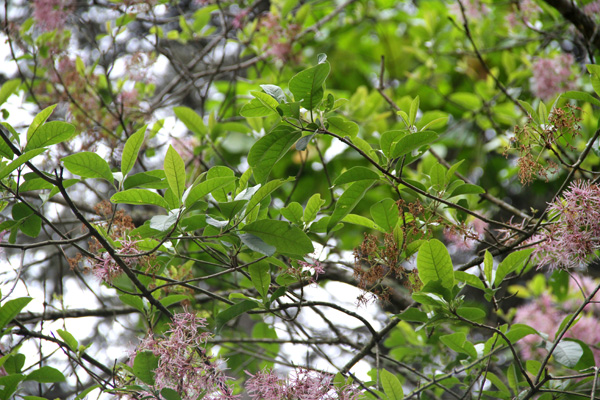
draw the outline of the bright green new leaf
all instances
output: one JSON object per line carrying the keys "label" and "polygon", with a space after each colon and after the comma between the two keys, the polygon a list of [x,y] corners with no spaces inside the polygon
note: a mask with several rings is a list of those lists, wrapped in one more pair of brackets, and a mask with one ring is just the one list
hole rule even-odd
{"label": "bright green new leaf", "polygon": [[387,198],[371,206],[370,211],[371,216],[374,222],[386,232],[392,232],[396,225],[399,218],[399,211],[395,201],[391,198]]}
{"label": "bright green new leaf", "polygon": [[80,176],[84,178],[103,178],[112,184],[114,180],[111,170],[107,162],[97,154],[92,152],[81,152],[62,158],[62,161],[65,167],[72,173]]}
{"label": "bright green new leaf", "polygon": [[226,186],[232,183],[236,180],[236,176],[228,176],[224,177],[218,177],[210,179],[200,183],[196,186],[192,188],[185,199],[185,203],[186,207],[190,207],[197,201],[203,198],[210,193],[216,190]]}
{"label": "bright green new leaf", "polygon": [[401,400],[404,396],[403,389],[402,385],[396,376],[383,368],[380,372],[381,383],[385,393],[389,400]]}
{"label": "bright green new leaf", "polygon": [[48,107],[38,113],[34,118],[28,129],[27,134],[27,140],[29,141],[39,126],[43,124],[52,113],[54,109],[58,106],[56,104]]}
{"label": "bright green new leaf", "polygon": [[450,100],[458,104],[466,109],[466,110],[473,111],[479,110],[482,106],[482,101],[479,96],[473,93],[465,92],[456,92],[449,95]]}
{"label": "bright green new leaf", "polygon": [[276,126],[273,130],[255,143],[250,150],[248,154],[248,163],[252,168],[255,179],[258,183],[264,183],[274,165],[282,158],[301,135],[300,131],[294,127],[281,124]]}
{"label": "bright green new leaf", "polygon": [[293,226],[287,222],[283,221],[268,219],[262,219],[254,222],[245,226],[242,230],[260,237],[266,243],[276,247],[277,251],[280,253],[296,255],[304,255],[313,252],[314,248],[311,241],[305,233],[297,227]]}
{"label": "bright green new leaf", "polygon": [[498,266],[495,277],[494,282],[494,286],[497,287],[501,284],[504,278],[509,274],[516,271],[523,266],[524,263],[528,260],[530,256],[534,249],[524,249],[512,253],[507,256]]}
{"label": "bright green new leaf", "polygon": [[490,285],[492,281],[493,267],[493,257],[490,252],[486,249],[484,256],[484,275],[486,280]]}
{"label": "bright green new leaf", "polygon": [[325,202],[325,200],[322,200],[319,193],[312,195],[308,201],[306,206],[304,210],[303,221],[308,224],[313,221],[316,217],[321,208]]}
{"label": "bright green new leaf", "polygon": [[264,261],[258,262],[251,265],[248,268],[250,274],[251,280],[254,286],[263,299],[267,298],[269,288],[271,282],[270,267],[268,263]]}
{"label": "bright green new leaf", "polygon": [[33,299],[29,297],[22,297],[6,301],[0,309],[0,331],[14,318],[21,312],[21,310]]}
{"label": "bright green new leaf", "polygon": [[284,103],[286,99],[285,93],[283,91],[280,87],[275,85],[269,84],[260,85],[264,92],[272,97],[279,103]]}
{"label": "bright green new leaf", "polygon": [[19,79],[14,79],[6,81],[1,87],[0,90],[0,105],[4,104],[9,97],[14,93],[19,86],[21,82]]}
{"label": "bright green new leaf", "polygon": [[181,200],[185,189],[186,174],[185,169],[185,163],[182,158],[172,146],[170,145],[167,151],[164,162],[164,170],[169,186],[178,200]]}
{"label": "bright green new leaf", "polygon": [[250,93],[264,105],[272,110],[272,111],[277,112],[276,109],[279,105],[279,102],[269,94],[257,91],[251,91]]}
{"label": "bright green new leaf", "polygon": [[71,350],[76,352],[78,349],[79,345],[78,341],[74,338],[72,334],[66,331],[61,329],[57,329],[57,332],[59,335],[63,340],[68,345]]}
{"label": "bright green new leaf", "polygon": [[327,231],[330,231],[334,227],[347,215],[353,210],[373,184],[373,180],[362,180],[353,183],[340,197],[336,203],[334,211],[327,225]]}
{"label": "bright green new leaf", "polygon": [[342,218],[341,222],[354,224],[362,226],[385,233],[387,232],[370,219],[359,215],[351,213]]}
{"label": "bright green new leaf", "polygon": [[567,91],[561,95],[561,97],[587,102],[597,106],[600,106],[600,100],[597,99],[590,94],[585,92],[575,91]]}
{"label": "bright green new leaf", "polygon": [[420,99],[417,95],[414,100],[411,103],[409,114],[409,121],[408,121],[411,126],[415,125],[416,118],[420,103]]}
{"label": "bright green new leaf", "polygon": [[22,154],[14,160],[7,165],[0,169],[0,179],[4,179],[7,176],[13,171],[33,158],[42,153],[47,149],[42,148],[40,149],[34,149],[26,152]]}
{"label": "bright green new leaf", "polygon": [[135,164],[140,149],[145,137],[147,126],[144,126],[129,137],[124,146],[122,155],[121,160],[121,171],[124,176],[128,174],[131,170]]}
{"label": "bright green new leaf", "polygon": [[111,198],[111,202],[118,204],[150,205],[155,205],[166,209],[170,208],[166,200],[162,197],[156,193],[143,189],[130,189],[124,191],[115,193]]}
{"label": "bright green new leaf", "polygon": [[60,143],[70,138],[75,131],[75,126],[66,122],[58,121],[50,121],[40,126],[32,135],[28,140],[25,151],[48,146]]}
{"label": "bright green new leaf", "polygon": [[355,122],[349,121],[342,117],[336,116],[331,117],[327,118],[328,126],[328,130],[334,133],[343,137],[347,136],[351,138],[355,137],[359,131],[359,126]]}
{"label": "bright green new leaf", "polygon": [[298,225],[302,225],[302,219],[304,210],[300,204],[296,202],[291,202],[288,206],[281,209],[280,211],[283,216],[289,221]]}
{"label": "bright green new leaf", "polygon": [[247,118],[254,117],[262,117],[270,115],[276,112],[275,110],[267,106],[261,101],[257,98],[253,98],[250,102],[244,105],[240,111],[240,115]]}
{"label": "bright green new leaf", "polygon": [[351,168],[340,175],[334,182],[335,185],[341,185],[347,183],[363,180],[378,180],[380,177],[378,173],[368,168],[360,166],[356,166]]}
{"label": "bright green new leaf", "polygon": [[330,71],[330,65],[327,61],[300,72],[293,77],[289,82],[289,91],[293,94],[295,101],[301,101],[301,105],[308,110],[313,110],[319,104],[323,97],[324,92],[323,85]]}
{"label": "bright green new leaf", "polygon": [[268,196],[275,190],[285,183],[295,179],[292,177],[284,180],[275,180],[267,182],[266,184],[262,186],[253,194],[248,203],[244,215],[245,217],[251,214],[261,201],[262,201]]}
{"label": "bright green new leaf", "polygon": [[173,110],[178,119],[182,121],[187,128],[192,132],[201,137],[206,135],[207,129],[201,116],[199,115],[193,110],[187,107],[175,107]]}
{"label": "bright green new leaf", "polygon": [[451,289],[454,285],[454,272],[452,262],[449,254],[443,243],[436,239],[431,239],[420,246],[417,258],[417,264],[419,276],[424,285],[430,282],[439,282],[445,288]]}
{"label": "bright green new leaf", "polygon": [[481,290],[485,290],[485,286],[479,277],[476,276],[472,274],[462,271],[455,271],[454,273],[455,279],[461,282],[464,282],[470,286],[477,288]]}

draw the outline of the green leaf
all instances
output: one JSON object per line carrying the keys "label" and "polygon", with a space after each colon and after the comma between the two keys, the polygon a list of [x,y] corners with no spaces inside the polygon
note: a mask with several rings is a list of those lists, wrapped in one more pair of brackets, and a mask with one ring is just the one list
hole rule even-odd
{"label": "green leaf", "polygon": [[181,400],[181,398],[177,391],[167,387],[168,388],[163,388],[160,393],[162,397],[166,400]]}
{"label": "green leaf", "polygon": [[339,221],[340,221],[353,210],[373,184],[373,180],[362,180],[353,183],[340,197],[336,203],[334,211],[327,225],[327,231],[331,231],[332,228],[336,226]]}
{"label": "green leaf", "polygon": [[411,126],[415,125],[416,118],[420,103],[420,99],[417,95],[414,100],[411,102],[409,114],[409,121],[408,121]]}
{"label": "green leaf", "polygon": [[322,200],[318,192],[310,197],[304,210],[303,221],[308,224],[313,221],[316,217],[321,208],[325,202],[325,200]]}
{"label": "green leaf", "polygon": [[208,131],[201,116],[199,115],[193,110],[187,107],[174,107],[173,110],[178,119],[182,121],[187,128],[192,132],[201,137],[205,136]]}
{"label": "green leaf", "polygon": [[432,166],[430,173],[430,178],[431,184],[434,190],[441,190],[444,188],[446,181],[446,171],[445,167],[438,163],[437,163]]}
{"label": "green leaf", "polygon": [[26,144],[25,151],[37,148],[45,147],[63,142],[69,139],[75,131],[75,126],[66,122],[58,121],[51,121],[42,125],[36,130]]}
{"label": "green leaf", "polygon": [[26,360],[25,355],[17,353],[18,354],[10,354],[0,359],[0,367],[4,366],[4,372],[11,374],[16,374],[21,373],[23,367]]}
{"label": "green leaf", "polygon": [[516,271],[522,267],[524,263],[528,260],[530,256],[534,249],[525,249],[523,250],[517,251],[510,254],[499,264],[496,273],[494,281],[494,286],[497,287],[501,284],[504,278],[509,274]]}
{"label": "green leaf", "polygon": [[355,122],[349,121],[342,117],[334,116],[327,118],[328,126],[328,130],[334,133],[343,137],[347,136],[353,138],[358,134],[359,130],[359,126]]}
{"label": "green leaf", "polygon": [[452,262],[449,254],[443,243],[436,239],[431,239],[420,246],[417,258],[417,264],[419,276],[424,285],[430,282],[439,282],[445,288],[452,288],[454,285],[454,272]]}
{"label": "green leaf", "polygon": [[[556,361],[561,364],[568,368],[572,368],[576,366],[579,361],[584,354],[584,352],[581,346],[578,342],[569,340],[560,341],[554,350],[553,355]],[[553,344],[551,341],[546,341],[546,350],[550,351]]]}
{"label": "green leaf", "polygon": [[264,183],[273,167],[287,152],[294,143],[301,135],[300,131],[295,128],[288,125],[279,124],[273,130],[255,143],[250,150],[248,154],[248,164],[252,167],[253,173],[257,183]]}
{"label": "green leaf", "polygon": [[300,204],[296,202],[291,202],[288,206],[281,209],[280,211],[283,216],[289,221],[298,225],[302,225],[302,219],[304,210]]}
{"label": "green leaf", "polygon": [[9,97],[14,93],[19,86],[21,82],[19,79],[14,79],[6,81],[1,87],[0,90],[0,105],[4,104]]}
{"label": "green leaf", "polygon": [[138,352],[135,357],[133,365],[133,372],[136,377],[143,382],[149,385],[154,385],[154,379],[155,375],[154,371],[158,368],[159,358],[155,356],[152,352],[148,351]]}
{"label": "green leaf", "polygon": [[264,262],[258,262],[251,265],[248,268],[250,274],[251,280],[254,286],[263,299],[267,299],[268,292],[271,282],[270,267],[268,263],[263,261]]}
{"label": "green leaf", "polygon": [[38,155],[46,151],[46,149],[42,148],[40,149],[34,149],[26,152],[22,154],[14,160],[7,165],[0,169],[0,180],[3,179],[16,169]]}
{"label": "green leaf", "polygon": [[406,309],[406,310],[399,314],[397,314],[397,317],[404,321],[412,322],[427,323],[429,319],[426,313],[414,307],[410,307]]}
{"label": "green leaf", "polygon": [[21,312],[21,310],[33,299],[29,297],[22,297],[7,301],[0,309],[0,331]]}
{"label": "green leaf", "polygon": [[448,198],[454,197],[459,195],[474,194],[480,194],[485,193],[485,190],[479,186],[471,184],[464,184],[459,186],[454,190],[452,192]]}
{"label": "green leaf", "polygon": [[349,223],[362,226],[385,233],[388,232],[376,224],[370,219],[356,214],[351,213],[345,216],[340,222]]}
{"label": "green leaf", "polygon": [[166,189],[169,187],[163,170],[152,170],[135,174],[127,177],[123,184],[123,189],[130,189],[136,187],[141,187],[153,189]]}
{"label": "green leaf", "polygon": [[57,329],[57,332],[59,335],[72,351],[77,351],[79,347],[79,343],[78,342],[73,336],[73,335],[66,331],[61,329]]}
{"label": "green leaf", "polygon": [[228,176],[224,177],[216,177],[205,181],[192,188],[189,192],[185,199],[185,204],[187,208],[191,207],[194,203],[203,198],[212,192],[228,185],[232,183],[236,180],[236,176]]}
{"label": "green leaf", "polygon": [[[232,182],[228,184],[213,190],[209,193],[219,202],[224,202],[228,201],[230,195],[234,192],[236,183]],[[207,181],[214,178],[229,177],[235,177],[234,171],[229,168],[224,166],[215,166],[210,168],[207,174]]]}
{"label": "green leaf", "polygon": [[155,205],[166,209],[170,208],[166,200],[159,195],[155,193],[148,190],[142,189],[131,189],[116,193],[110,198],[111,202],[118,204],[150,205]]}
{"label": "green leaf", "polygon": [[484,256],[484,275],[487,282],[491,285],[492,280],[493,268],[493,257],[490,252],[486,249]]}
{"label": "green leaf", "polygon": [[455,271],[454,274],[456,280],[467,283],[470,286],[483,290],[485,290],[485,286],[479,277],[463,271]]}
{"label": "green leaf", "polygon": [[313,252],[314,248],[311,241],[303,231],[296,227],[291,225],[287,222],[277,220],[266,219],[259,220],[245,226],[242,231],[253,234],[259,237],[266,243],[276,247],[277,251],[284,254],[303,255]]}
{"label": "green leaf", "polygon": [[130,306],[143,313],[143,312],[147,311],[145,309],[143,300],[138,296],[131,295],[127,294],[124,294],[119,296],[119,298],[123,304]]}
{"label": "green leaf", "polygon": [[389,400],[399,400],[403,399],[404,395],[402,385],[396,376],[388,371],[384,369],[380,370],[380,375],[381,383],[385,393]]}
{"label": "green leaf", "polygon": [[58,106],[56,104],[48,107],[38,113],[34,118],[28,129],[27,134],[27,140],[29,141],[39,127],[39,126],[43,124],[52,113],[54,109]]}
{"label": "green leaf", "polygon": [[88,387],[76,396],[74,400],[81,400],[85,398],[90,392],[101,387],[100,385],[93,385],[89,387]]}
{"label": "green leaf", "polygon": [[363,180],[377,180],[381,178],[378,173],[368,168],[360,166],[356,166],[351,168],[343,173],[334,181],[334,185],[340,185],[352,182]]}
{"label": "green leaf", "polygon": [[478,321],[483,319],[488,314],[480,308],[476,307],[470,307],[460,306],[456,311],[459,316],[468,320],[473,321]]}
{"label": "green leaf", "polygon": [[178,200],[181,200],[185,189],[186,174],[185,169],[185,163],[182,158],[172,146],[170,145],[167,151],[164,162],[164,170],[169,186]]}
{"label": "green leaf", "polygon": [[538,335],[538,331],[528,325],[522,324],[513,324],[510,329],[505,335],[509,341],[513,344],[515,343],[524,337],[533,334]]}
{"label": "green leaf", "polygon": [[65,167],[72,173],[80,176],[84,178],[103,178],[112,184],[114,180],[111,170],[107,162],[97,154],[92,152],[82,152],[63,157],[62,161]]}
{"label": "green leaf", "polygon": [[387,198],[371,206],[370,211],[371,216],[374,222],[386,232],[392,232],[396,226],[399,218],[399,211],[395,201],[393,199]]}
{"label": "green leaf", "polygon": [[48,366],[43,366],[27,375],[25,379],[27,381],[35,381],[41,383],[47,383],[62,382],[66,380],[63,374],[58,369]]}
{"label": "green leaf", "polygon": [[275,85],[269,84],[260,85],[264,92],[272,97],[279,103],[284,103],[286,99],[285,93],[283,91],[280,87]]}
{"label": "green leaf", "polygon": [[244,216],[248,216],[259,204],[262,201],[268,196],[275,190],[285,183],[295,178],[289,178],[285,180],[275,180],[267,182],[267,183],[259,188],[252,196],[247,204]]}
{"label": "green leaf", "polygon": [[129,137],[124,146],[122,155],[121,160],[121,171],[124,176],[128,174],[134,166],[138,156],[139,151],[144,140],[147,127],[146,125],[141,128]]}
{"label": "green leaf", "polygon": [[403,137],[409,134],[409,130],[393,130],[391,131],[387,131],[382,134],[380,140],[380,147],[386,157],[390,157],[395,144]]}
{"label": "green leaf", "polygon": [[587,102],[597,106],[600,106],[600,100],[597,99],[590,94],[585,92],[575,91],[567,91],[561,95],[561,97]]}
{"label": "green leaf", "polygon": [[438,136],[435,132],[429,131],[416,132],[418,133],[409,134],[403,137],[395,144],[391,153],[391,158],[397,158],[407,154],[411,153],[419,148],[432,142],[437,139]]}
{"label": "green leaf", "polygon": [[244,234],[240,234],[239,237],[242,242],[249,248],[254,251],[258,252],[264,255],[271,256],[275,253],[276,247],[270,245],[266,243],[259,237],[249,233]]}
{"label": "green leaf", "polygon": [[482,102],[480,98],[476,95],[472,93],[468,92],[456,92],[449,95],[450,100],[458,104],[468,110],[473,111],[479,110],[482,106]]}
{"label": "green leaf", "polygon": [[251,91],[250,93],[264,105],[266,106],[275,112],[277,112],[277,108],[279,104],[279,103],[276,99],[269,95],[269,94],[257,91]]}
{"label": "green leaf", "polygon": [[31,215],[31,216],[23,220],[19,227],[22,232],[26,235],[30,237],[34,238],[38,236],[41,230],[42,223],[42,219],[37,215]]}
{"label": "green leaf", "polygon": [[244,105],[240,111],[240,115],[247,118],[258,117],[262,117],[270,115],[277,112],[271,108],[267,106],[260,100],[254,97],[250,102]]}
{"label": "green leaf", "polygon": [[301,101],[301,105],[308,110],[312,110],[317,107],[317,106],[322,99],[324,94],[323,85],[330,71],[330,66],[328,62],[325,62],[300,72],[293,77],[289,82],[289,90],[293,95],[295,101]]}
{"label": "green leaf", "polygon": [[220,331],[225,324],[229,321],[243,314],[248,311],[259,307],[259,304],[257,302],[250,300],[245,300],[241,302],[233,305],[226,309],[222,311],[215,317],[216,323],[217,331]]}
{"label": "green leaf", "polygon": [[473,358],[477,358],[477,352],[473,344],[467,341],[465,332],[458,332],[453,334],[448,335],[440,336],[440,341],[453,350],[459,353],[467,354],[469,356]]}

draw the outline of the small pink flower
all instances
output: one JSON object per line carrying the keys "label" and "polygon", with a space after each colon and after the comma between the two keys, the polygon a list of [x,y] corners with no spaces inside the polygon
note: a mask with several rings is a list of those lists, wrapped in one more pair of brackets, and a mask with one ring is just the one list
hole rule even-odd
{"label": "small pink flower", "polygon": [[46,31],[51,31],[55,29],[60,29],[63,27],[68,16],[72,12],[73,0],[34,0],[33,5],[34,9],[33,14],[35,20],[42,29]]}
{"label": "small pink flower", "polygon": [[572,183],[563,194],[562,199],[556,199],[550,206],[550,216],[556,217],[555,221],[549,226],[547,230],[532,238],[531,242],[542,241],[536,246],[533,254],[537,259],[540,266],[547,265],[552,269],[560,267],[571,268],[586,263],[591,255],[600,248],[600,192],[600,186],[588,182],[578,181]]}
{"label": "small pink flower", "polygon": [[600,12],[600,0],[596,0],[583,6],[583,12],[590,16],[595,16],[595,14],[599,14]]}
{"label": "small pink flower", "polygon": [[552,99],[558,93],[574,89],[575,87],[575,81],[572,75],[571,67],[574,61],[572,54],[562,54],[553,58],[538,58],[533,64],[533,76],[530,81],[531,90],[534,95],[545,101]]}
{"label": "small pink flower", "polygon": [[[104,252],[101,256],[96,259],[96,263],[92,267],[93,274],[101,280],[110,283],[123,272],[121,268],[108,252]],[[118,252],[119,254],[126,255],[136,255],[141,253],[137,246],[138,241],[135,241],[128,238],[121,241],[121,247]],[[134,267],[138,262],[138,257],[122,257],[123,262],[130,267]]]}

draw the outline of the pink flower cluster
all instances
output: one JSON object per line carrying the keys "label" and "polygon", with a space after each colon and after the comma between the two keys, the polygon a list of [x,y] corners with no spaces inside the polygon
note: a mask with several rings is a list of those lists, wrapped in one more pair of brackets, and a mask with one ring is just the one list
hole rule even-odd
{"label": "pink flower cluster", "polygon": [[358,399],[360,392],[355,385],[346,385],[342,387],[336,387],[333,383],[333,375],[303,369],[299,369],[292,374],[290,379],[286,380],[281,379],[271,371],[267,370],[261,371],[253,375],[247,372],[250,377],[247,381],[245,386],[252,400],[284,400],[288,399],[307,400],[354,400]]}
{"label": "pink flower cluster", "polygon": [[33,5],[34,9],[33,14],[34,18],[37,23],[43,30],[48,31],[62,28],[72,8],[73,4],[73,0],[34,0]]}
{"label": "pink flower cluster", "polygon": [[204,346],[211,334],[203,331],[201,333],[198,329],[206,327],[206,320],[188,312],[175,314],[165,337],[156,339],[152,337],[146,338],[138,347],[137,352],[150,351],[159,358],[158,367],[155,371],[155,388],[160,391],[164,388],[170,388],[177,391],[184,400],[194,400],[205,393],[204,400],[236,400],[240,397],[232,394],[232,389],[225,383],[229,379],[205,353]]}
{"label": "pink flower cluster", "polygon": [[302,268],[300,270],[296,269],[290,268],[290,273],[296,275],[304,276],[306,273],[310,273],[309,280],[312,284],[317,280],[319,275],[324,273],[325,271],[321,263],[317,259],[313,263],[311,263],[304,261],[297,261],[298,265]]}
{"label": "pink flower cluster", "polygon": [[[465,11],[465,15],[468,20],[477,20],[482,18],[488,14],[489,8],[483,3],[479,0],[459,0],[461,1]],[[458,1],[454,1],[449,7],[450,13],[460,18],[461,21],[464,22],[460,6]]]}
{"label": "pink flower cluster", "polygon": [[545,101],[549,100],[554,97],[557,93],[574,89],[575,87],[575,82],[572,76],[571,66],[575,63],[572,54],[563,54],[553,58],[538,58],[533,64],[533,76],[530,81],[530,88],[534,95]]}
{"label": "pink flower cluster", "polygon": [[557,218],[543,233],[532,238],[532,242],[542,241],[535,246],[534,255],[540,266],[547,265],[552,269],[559,267],[571,268],[584,264],[593,253],[600,248],[600,186],[586,181],[578,181],[572,183],[568,189],[563,193],[562,199],[556,199],[549,207],[549,216]]}
{"label": "pink flower cluster", "polygon": [[[105,282],[110,283],[123,272],[120,267],[108,252],[104,252],[100,257],[96,259],[96,263],[92,267],[92,272],[96,277]],[[141,253],[137,246],[137,242],[128,238],[120,242],[122,247],[119,250],[119,254],[126,255],[136,255]],[[130,267],[134,267],[138,262],[138,257],[122,257],[123,262]]]}
{"label": "pink flower cluster", "polygon": [[[583,295],[588,296],[598,284],[588,277],[577,277],[577,283],[573,278],[570,282],[570,299],[562,303],[561,307],[554,303],[550,294],[545,293],[531,302],[518,308],[515,317],[514,322],[528,325],[540,332],[548,335],[548,340],[554,340],[558,329],[565,317],[576,310],[579,306]],[[595,347],[600,341],[600,321],[594,316],[592,308],[596,308],[596,312],[600,311],[597,306],[590,304],[584,310],[584,314],[569,330],[565,336],[571,338],[578,339],[590,345],[597,364],[600,362],[600,348]],[[538,359],[546,355],[546,351],[538,347],[542,338],[536,335],[528,335],[519,341],[521,354],[527,359]],[[600,300],[600,293],[594,297],[594,301]]]}
{"label": "pink flower cluster", "polygon": [[593,16],[600,13],[600,0],[596,0],[583,6],[583,12],[590,16]]}

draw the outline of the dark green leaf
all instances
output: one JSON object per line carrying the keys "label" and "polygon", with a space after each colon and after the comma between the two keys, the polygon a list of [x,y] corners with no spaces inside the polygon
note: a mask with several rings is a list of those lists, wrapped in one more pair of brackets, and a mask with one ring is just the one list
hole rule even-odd
{"label": "dark green leaf", "polygon": [[280,124],[273,129],[270,133],[266,135],[255,143],[250,150],[248,156],[248,164],[252,167],[253,173],[257,183],[264,183],[274,165],[282,158],[301,135],[300,131],[293,127]]}
{"label": "dark green leaf", "polygon": [[283,216],[289,221],[298,225],[302,225],[302,219],[304,210],[300,204],[296,202],[291,202],[288,206],[281,209],[280,211]]}
{"label": "dark green leaf", "polygon": [[362,180],[355,182],[343,193],[335,204],[335,208],[327,225],[327,231],[331,231],[332,228],[353,210],[373,184],[373,180]]}
{"label": "dark green leaf", "polygon": [[239,234],[240,239],[246,246],[252,250],[260,253],[264,255],[270,256],[274,254],[277,248],[266,243],[259,237],[252,234],[247,233],[245,234]]}
{"label": "dark green leaf", "polygon": [[284,254],[303,255],[313,252],[314,248],[311,241],[303,231],[296,227],[289,224],[288,222],[276,220],[265,219],[259,220],[247,225],[243,229],[245,232],[253,234],[259,237],[266,243],[276,247],[277,251]]}
{"label": "dark green leaf", "polygon": [[295,101],[301,101],[302,106],[309,110],[315,109],[322,99],[324,94],[323,85],[330,71],[330,67],[329,63],[325,62],[300,72],[293,77],[289,82],[289,91],[293,94]]}
{"label": "dark green leaf", "polygon": [[149,385],[154,385],[154,380],[155,374],[154,372],[158,366],[159,358],[155,356],[152,352],[148,351],[144,351],[136,353],[133,365],[133,371],[136,377],[143,382]]}
{"label": "dark green leaf", "polygon": [[270,267],[267,262],[261,261],[263,262],[258,262],[251,265],[248,268],[250,274],[251,280],[254,286],[263,299],[267,298],[269,288],[271,282]]}
{"label": "dark green leaf", "polygon": [[414,307],[410,307],[401,313],[396,316],[404,321],[425,323],[429,321],[429,319],[426,313]]}
{"label": "dark green leaf", "polygon": [[137,131],[129,137],[124,146],[122,155],[121,160],[121,171],[124,176],[128,174],[134,166],[138,156],[139,151],[144,140],[147,127],[148,126],[144,126]]}
{"label": "dark green leaf", "polygon": [[384,369],[380,370],[380,377],[382,386],[386,395],[389,400],[401,400],[404,396],[403,389],[402,385],[396,376]]}
{"label": "dark green leaf", "polygon": [[42,383],[47,383],[62,382],[66,380],[64,376],[60,371],[55,368],[48,366],[43,366],[26,376],[25,380],[30,380]]}
{"label": "dark green leaf", "polygon": [[338,177],[334,182],[335,185],[340,185],[357,181],[364,180],[378,180],[380,177],[378,173],[366,167],[357,166],[351,168]]}
{"label": "dark green leaf", "polygon": [[257,302],[250,300],[245,300],[241,302],[233,305],[217,314],[216,318],[216,323],[217,331],[220,331],[225,324],[229,321],[243,314],[248,311],[259,307],[259,304]]}

